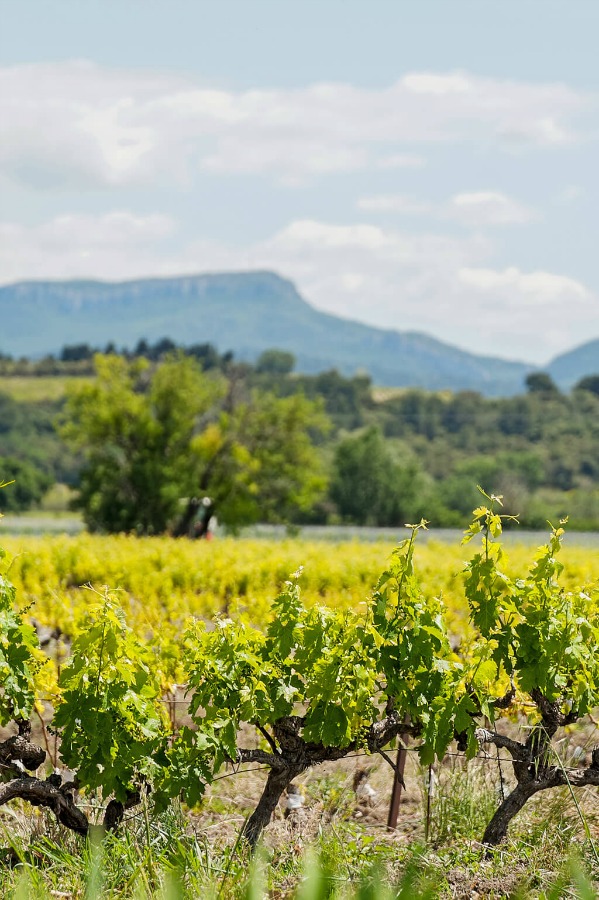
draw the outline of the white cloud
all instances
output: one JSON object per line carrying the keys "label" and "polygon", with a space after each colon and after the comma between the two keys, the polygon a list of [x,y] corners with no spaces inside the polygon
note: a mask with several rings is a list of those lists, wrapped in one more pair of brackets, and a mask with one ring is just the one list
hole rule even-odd
{"label": "white cloud", "polygon": [[472,226],[491,226],[517,224],[526,224],[535,220],[537,216],[533,210],[516,200],[497,191],[480,191],[475,192],[455,194],[448,203],[447,216],[456,219],[464,224]]}
{"label": "white cloud", "polygon": [[535,306],[544,306],[548,304],[587,302],[594,304],[590,291],[580,282],[572,278],[543,271],[524,273],[514,266],[500,271],[483,268],[461,268],[458,273],[459,280],[464,285],[486,293],[493,293],[502,297],[503,301],[511,306],[525,304]]}
{"label": "white cloud", "polygon": [[552,145],[575,139],[570,121],[587,106],[588,98],[562,85],[502,81],[460,73],[409,73],[388,88],[364,89],[344,83],[318,84],[298,89],[228,91],[205,87],[192,78],[143,70],[114,70],[83,62],[19,66],[0,69],[0,173],[14,183],[41,188],[111,186],[192,180],[198,171],[218,173],[261,173],[296,184],[307,177],[364,169],[370,166],[389,168],[422,165],[422,157],[413,152],[415,143],[479,140],[513,140]]}
{"label": "white cloud", "polygon": [[580,281],[551,271],[525,272],[513,267],[497,272],[485,264],[492,254],[492,245],[481,236],[449,237],[435,233],[415,234],[365,224],[348,226],[322,222],[302,221],[293,223],[245,253],[245,263],[251,268],[270,267],[296,280],[305,297],[321,309],[384,327],[423,331],[471,351],[530,361],[540,366],[560,352],[599,334],[599,299]]}
{"label": "white cloud", "polygon": [[558,120],[552,115],[547,115],[527,120],[523,118],[501,125],[498,132],[507,142],[518,144],[525,143],[554,144],[564,144],[574,142],[575,134],[562,126]]}
{"label": "white cloud", "polygon": [[445,96],[449,94],[457,94],[467,93],[472,90],[472,81],[464,74],[457,73],[441,75],[433,73],[415,73],[404,76],[401,83],[409,90],[418,94],[430,94],[440,96]]}
{"label": "white cloud", "polygon": [[357,201],[357,208],[364,211],[373,212],[387,212],[398,213],[404,215],[423,215],[434,212],[434,207],[430,204],[402,194],[380,194],[361,198]]}
{"label": "white cloud", "polygon": [[293,221],[264,240],[237,247],[201,239],[173,248],[174,221],[160,215],[140,217],[125,211],[99,216],[60,216],[38,227],[29,227],[8,223],[0,224],[0,270],[3,282],[33,278],[95,278],[113,279],[252,269],[271,269],[294,280],[306,299],[322,310],[400,331],[420,330],[472,351],[523,359],[542,366],[551,356],[598,335],[599,301],[586,285],[571,277],[549,271],[524,272],[514,266],[499,270],[492,267],[493,246],[481,235],[468,233],[453,237],[435,233],[414,234],[369,223],[340,224],[309,219]]}
{"label": "white cloud", "polygon": [[27,227],[13,223],[0,223],[0,268],[3,282],[34,278],[83,278],[87,277],[108,278],[133,277],[156,269],[156,248],[160,248],[161,256],[165,255],[164,241],[175,231],[175,222],[169,217],[159,214],[137,216],[127,211],[115,211],[99,216],[75,214],[61,215],[36,227]]}
{"label": "white cloud", "polygon": [[381,194],[360,198],[356,204],[358,209],[371,212],[429,216],[441,220],[452,220],[468,227],[479,228],[530,223],[538,218],[535,211],[516,200],[497,191],[478,191],[456,194],[445,203],[431,203],[401,194]]}

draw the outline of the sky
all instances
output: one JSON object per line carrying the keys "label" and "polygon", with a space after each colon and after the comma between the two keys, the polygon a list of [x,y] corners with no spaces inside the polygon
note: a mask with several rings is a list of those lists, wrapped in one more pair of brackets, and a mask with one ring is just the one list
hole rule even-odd
{"label": "sky", "polygon": [[599,105],[599,0],[274,0],[0,0],[0,284],[33,279],[97,278],[107,280],[220,271],[268,269],[293,280],[306,300],[321,310],[399,331],[422,331],[467,350],[543,365],[556,355],[599,336],[599,277],[597,244]]}

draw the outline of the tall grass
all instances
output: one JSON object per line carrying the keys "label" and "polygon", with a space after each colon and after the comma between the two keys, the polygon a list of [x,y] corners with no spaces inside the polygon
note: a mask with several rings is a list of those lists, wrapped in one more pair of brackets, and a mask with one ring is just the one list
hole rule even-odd
{"label": "tall grass", "polygon": [[[514,847],[505,848],[489,861],[482,852],[463,856],[462,878],[453,882],[449,858],[417,843],[409,847],[390,842],[381,854],[373,844],[369,855],[351,856],[349,832],[323,835],[301,852],[299,843],[275,852],[262,848],[252,857],[244,846],[216,848],[192,833],[181,831],[180,810],[174,809],[168,816],[151,820],[149,842],[144,839],[144,824],[134,822],[117,836],[94,834],[90,840],[59,836],[52,838],[42,832],[36,837],[12,841],[12,864],[0,867],[0,897],[7,900],[171,900],[321,900],[430,900],[454,897],[502,897],[517,900],[589,900],[598,894],[581,859],[556,844],[551,848],[556,866],[551,873],[531,856],[530,865],[522,872],[521,887],[508,878]],[[459,852],[464,853],[465,841]]]}

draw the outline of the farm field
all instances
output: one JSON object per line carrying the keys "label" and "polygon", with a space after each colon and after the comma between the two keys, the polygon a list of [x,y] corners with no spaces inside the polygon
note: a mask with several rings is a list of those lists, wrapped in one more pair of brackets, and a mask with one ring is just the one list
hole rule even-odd
{"label": "farm field", "polygon": [[[201,804],[189,810],[177,803],[155,815],[149,802],[125,821],[124,832],[105,841],[102,858],[74,836],[62,833],[48,812],[31,815],[24,809],[0,808],[0,822],[14,867],[0,865],[0,889],[6,897],[171,898],[193,897],[254,898],[340,898],[440,897],[594,897],[588,873],[596,871],[595,842],[599,834],[599,805],[595,792],[587,788],[575,798],[566,786],[533,803],[516,819],[507,843],[489,855],[479,841],[500,793],[514,786],[506,752],[482,751],[468,766],[454,750],[431,768],[422,765],[414,751],[408,754],[398,826],[389,833],[386,824],[393,774],[384,760],[359,750],[344,759],[310,769],[296,780],[304,801],[300,814],[286,818],[280,805],[265,833],[264,856],[255,864],[238,844],[238,833],[260,797],[265,775],[261,766],[228,767],[209,788]],[[106,537],[83,534],[72,536],[3,535],[0,542],[7,552],[8,574],[17,591],[17,605],[35,619],[51,660],[63,666],[88,610],[109,587],[138,639],[152,649],[168,715],[177,726],[188,722],[183,682],[181,633],[189,616],[208,621],[219,615],[264,628],[271,614],[271,603],[291,574],[303,566],[299,581],[303,602],[345,611],[362,609],[394,549],[392,541],[340,542],[224,538],[205,543],[163,538]],[[453,642],[467,639],[470,628],[461,572],[474,549],[430,539],[416,543],[415,564],[425,593],[443,597]],[[599,580],[599,553],[591,546],[568,546],[567,535],[561,557],[565,567],[561,582],[567,590]],[[593,718],[565,731],[559,747],[562,761],[570,766],[598,742]],[[531,548],[510,539],[504,570],[514,576],[531,562]],[[355,777],[365,771],[374,794],[365,805],[354,792]],[[101,798],[92,791],[87,800],[90,821],[101,819]],[[50,763],[60,767],[56,741],[47,733],[45,739]],[[39,716],[33,734],[42,741]],[[393,893],[384,884],[403,885]],[[47,697],[40,718],[48,716]]]}

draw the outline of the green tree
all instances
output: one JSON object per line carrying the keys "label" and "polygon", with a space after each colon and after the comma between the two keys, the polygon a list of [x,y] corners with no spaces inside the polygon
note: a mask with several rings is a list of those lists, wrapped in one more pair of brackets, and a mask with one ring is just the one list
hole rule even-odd
{"label": "green tree", "polygon": [[586,376],[579,380],[577,384],[574,386],[574,390],[583,390],[599,396],[599,374]]}
{"label": "green tree", "polygon": [[76,387],[71,391],[66,408],[67,423],[62,434],[82,451],[85,461],[81,474],[77,504],[83,511],[87,525],[93,530],[157,533],[165,531],[170,520],[176,515],[189,463],[189,447],[199,415],[208,411],[219,393],[219,382],[203,377],[194,361],[177,356],[158,366],[152,374],[147,360],[141,359],[130,362],[118,356],[98,357],[96,361],[97,377],[94,382]]}
{"label": "green tree", "polygon": [[180,534],[190,530],[199,497],[210,496],[213,510],[231,527],[261,518],[282,520],[308,504],[324,485],[321,466],[309,436],[310,428],[325,428],[326,422],[318,406],[299,396],[282,399],[256,392],[238,401],[221,376],[203,373],[197,361],[177,353],[152,368],[146,359],[126,360],[120,357],[96,357],[97,380],[73,389],[67,402],[64,434],[84,455],[78,503],[91,530],[134,531],[145,534],[163,532],[181,516],[181,498],[189,498]]}
{"label": "green tree", "polygon": [[[240,402],[228,403],[216,418],[196,434],[190,445],[190,465],[187,495],[191,497],[183,523],[192,519],[194,500],[192,495],[207,495],[211,500],[211,512],[216,512],[223,523],[233,528],[256,521],[283,522],[293,520],[298,512],[308,509],[327,486],[321,459],[312,443],[311,435],[328,429],[328,421],[322,411],[321,404],[308,400],[302,395],[280,398],[266,392],[254,391]],[[185,527],[179,529],[179,534],[188,531]]]}
{"label": "green tree", "polygon": [[416,518],[424,501],[425,479],[416,461],[412,459],[402,464],[395,459],[389,444],[377,428],[372,427],[356,437],[349,437],[339,443],[335,453],[330,493],[340,515],[346,520],[360,524],[381,526],[402,524],[408,519]]}
{"label": "green tree", "polygon": [[28,509],[38,504],[49,487],[52,479],[45,473],[27,461],[8,456],[0,459],[0,482],[14,482],[7,491],[0,492],[0,510],[6,512],[15,512]]}
{"label": "green tree", "polygon": [[[458,464],[453,472],[441,481],[438,488],[438,495],[441,502],[448,510],[465,515],[475,505],[479,496],[476,485],[483,484],[490,486],[494,493],[502,495],[506,513],[521,516],[526,510],[530,493],[543,484],[544,474],[543,461],[534,453],[525,451],[498,452],[495,456],[474,456]],[[459,524],[460,519],[456,516],[454,521],[449,520],[448,524]]]}
{"label": "green tree", "polygon": [[525,382],[528,393],[559,394],[559,389],[549,374],[542,372],[532,372],[526,376]]}
{"label": "green tree", "polygon": [[336,429],[351,430],[362,427],[365,423],[365,411],[373,407],[370,376],[357,374],[351,378],[346,378],[334,369],[313,375],[298,375],[291,379],[287,379],[279,385],[279,391],[284,390],[289,393],[299,390],[312,398],[321,397],[324,402],[324,408]]}
{"label": "green tree", "polygon": [[294,369],[296,360],[293,353],[277,349],[270,349],[262,352],[256,363],[256,372],[260,374],[267,374],[281,376],[289,375]]}

